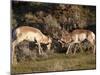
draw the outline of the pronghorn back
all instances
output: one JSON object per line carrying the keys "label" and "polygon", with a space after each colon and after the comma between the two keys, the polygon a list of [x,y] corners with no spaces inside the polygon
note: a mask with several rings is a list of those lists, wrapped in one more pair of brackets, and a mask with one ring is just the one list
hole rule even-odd
{"label": "pronghorn back", "polygon": [[76,38],[77,36],[79,41],[83,41],[84,39],[91,40],[89,39],[95,40],[95,35],[92,31],[88,30],[81,29],[77,29],[73,31],[72,31],[71,35],[75,37],[76,34]]}
{"label": "pronghorn back", "polygon": [[[25,41],[25,39],[28,40],[32,41],[33,40],[36,38],[38,39],[38,38],[42,38],[43,37],[43,34],[39,29],[27,26],[24,26],[17,28],[15,32],[16,33],[16,37],[21,39],[22,37]],[[34,37],[34,38],[33,39],[33,37]],[[42,37],[41,37],[41,36],[42,36]]]}
{"label": "pronghorn back", "polygon": [[17,34],[22,33],[32,32],[37,33],[37,32],[41,34],[42,34],[40,30],[39,29],[27,26],[23,26],[16,29]]}

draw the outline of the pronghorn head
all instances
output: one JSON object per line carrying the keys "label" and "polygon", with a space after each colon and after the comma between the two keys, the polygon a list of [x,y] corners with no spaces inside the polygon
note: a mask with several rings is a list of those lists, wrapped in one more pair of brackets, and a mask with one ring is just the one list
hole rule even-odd
{"label": "pronghorn head", "polygon": [[52,38],[49,36],[48,35],[49,40],[47,41],[50,43],[52,43]]}
{"label": "pronghorn head", "polygon": [[64,34],[64,31],[63,33],[59,40],[57,41],[60,42],[62,45],[62,47],[66,46],[64,45],[70,43],[72,41],[71,34],[67,32],[67,33]]}
{"label": "pronghorn head", "polygon": [[51,49],[52,39],[52,38],[48,36],[48,44],[47,47],[49,51]]}
{"label": "pronghorn head", "polygon": [[47,36],[43,35],[43,39],[41,39],[41,43],[47,44],[51,44],[52,42],[52,38],[49,36]]}
{"label": "pronghorn head", "polygon": [[71,34],[69,33],[64,34],[66,35],[63,34],[60,40],[64,43],[68,43],[71,42]]}

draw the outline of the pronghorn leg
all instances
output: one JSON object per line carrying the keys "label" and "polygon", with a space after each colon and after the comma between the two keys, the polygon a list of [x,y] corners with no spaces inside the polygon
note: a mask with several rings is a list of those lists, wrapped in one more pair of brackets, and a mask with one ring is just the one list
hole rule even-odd
{"label": "pronghorn leg", "polygon": [[41,47],[40,43],[38,43],[39,51],[39,55],[42,55],[43,52]]}
{"label": "pronghorn leg", "polygon": [[91,43],[93,49],[93,53],[94,55],[96,51],[95,42],[96,41],[91,40],[93,41],[89,40],[90,44]]}
{"label": "pronghorn leg", "polygon": [[90,45],[92,46],[92,52],[94,55],[96,51],[95,46],[94,44]]}
{"label": "pronghorn leg", "polygon": [[96,48],[94,44],[93,49],[93,54],[97,53],[96,52]]}
{"label": "pronghorn leg", "polygon": [[74,54],[75,56],[77,49],[75,47]]}
{"label": "pronghorn leg", "polygon": [[[81,43],[76,43],[79,44],[79,47],[82,53],[83,53],[82,47]],[[75,47],[74,54],[75,56],[77,49]]]}
{"label": "pronghorn leg", "polygon": [[12,59],[12,64],[17,64],[17,60],[15,52],[15,47],[17,44],[17,40],[15,40],[12,44],[12,56],[11,61]]}
{"label": "pronghorn leg", "polygon": [[47,46],[48,51],[50,51],[51,46],[50,42]]}
{"label": "pronghorn leg", "polygon": [[12,61],[12,64],[17,64],[17,58],[15,52],[16,49],[15,48],[16,45],[22,41],[24,40],[22,39],[16,39],[12,44],[12,59],[11,57]]}
{"label": "pronghorn leg", "polygon": [[82,53],[83,53],[82,45],[83,44],[79,43],[79,47]]}
{"label": "pronghorn leg", "polygon": [[71,47],[73,43],[70,43],[67,51],[66,54],[68,54],[70,50],[70,46]]}
{"label": "pronghorn leg", "polygon": [[93,46],[93,54],[97,53],[96,52],[96,44],[94,39]]}
{"label": "pronghorn leg", "polygon": [[38,43],[39,51],[39,55],[41,55],[41,52],[40,43]]}
{"label": "pronghorn leg", "polygon": [[51,45],[49,43],[47,46],[47,51],[45,51],[49,53],[50,51],[50,49]]}

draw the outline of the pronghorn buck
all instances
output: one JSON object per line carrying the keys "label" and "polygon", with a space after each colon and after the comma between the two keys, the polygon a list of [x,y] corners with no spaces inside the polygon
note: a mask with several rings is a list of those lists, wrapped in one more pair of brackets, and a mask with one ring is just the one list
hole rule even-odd
{"label": "pronghorn buck", "polygon": [[44,44],[46,44],[49,51],[51,46],[52,41],[50,37],[45,36],[40,30],[32,27],[27,26],[23,26],[21,27],[20,27],[15,30],[16,40],[15,39],[12,43],[12,64],[13,64],[15,60],[17,63],[15,52],[15,46],[24,40],[33,41],[33,42],[36,41],[37,46],[38,44],[39,52],[38,50],[40,56],[43,52],[41,48],[41,43]]}
{"label": "pronghorn buck", "polygon": [[[80,44],[81,42],[85,40],[89,41],[93,48],[93,52],[95,55],[95,35],[92,31],[81,29],[77,29],[75,30],[74,30],[70,33],[66,32],[68,33],[66,35],[62,35],[62,37],[60,41],[61,43],[65,43],[69,44],[68,49],[66,52],[66,54],[68,54],[72,45],[74,45],[76,43]],[[76,52],[76,50],[74,50],[74,55]]]}

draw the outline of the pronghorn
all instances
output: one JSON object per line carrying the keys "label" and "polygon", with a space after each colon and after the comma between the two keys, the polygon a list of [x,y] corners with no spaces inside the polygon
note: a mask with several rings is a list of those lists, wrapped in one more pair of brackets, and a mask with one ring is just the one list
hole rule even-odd
{"label": "pronghorn", "polygon": [[[70,50],[70,48],[73,44],[78,43],[79,45],[82,41],[87,40],[90,42],[93,47],[93,52],[95,55],[95,35],[92,31],[81,29],[78,29],[74,30],[70,33],[66,32],[68,33],[65,35],[63,33],[61,40],[60,41],[61,43],[65,43],[69,44],[68,49],[66,52],[66,54],[68,54]],[[76,50],[74,50],[74,55],[76,52]]]}
{"label": "pronghorn", "polygon": [[42,43],[47,45],[48,50],[50,50],[51,45],[52,41],[50,37],[45,36],[39,29],[27,26],[24,26],[20,27],[15,30],[16,40],[13,41],[12,46],[12,63],[15,61],[13,60],[18,61],[16,59],[15,50],[15,46],[24,40],[33,41],[33,42],[36,41],[37,46],[38,44],[39,51],[39,55],[41,55],[43,51],[42,51],[40,43],[41,44]]}

